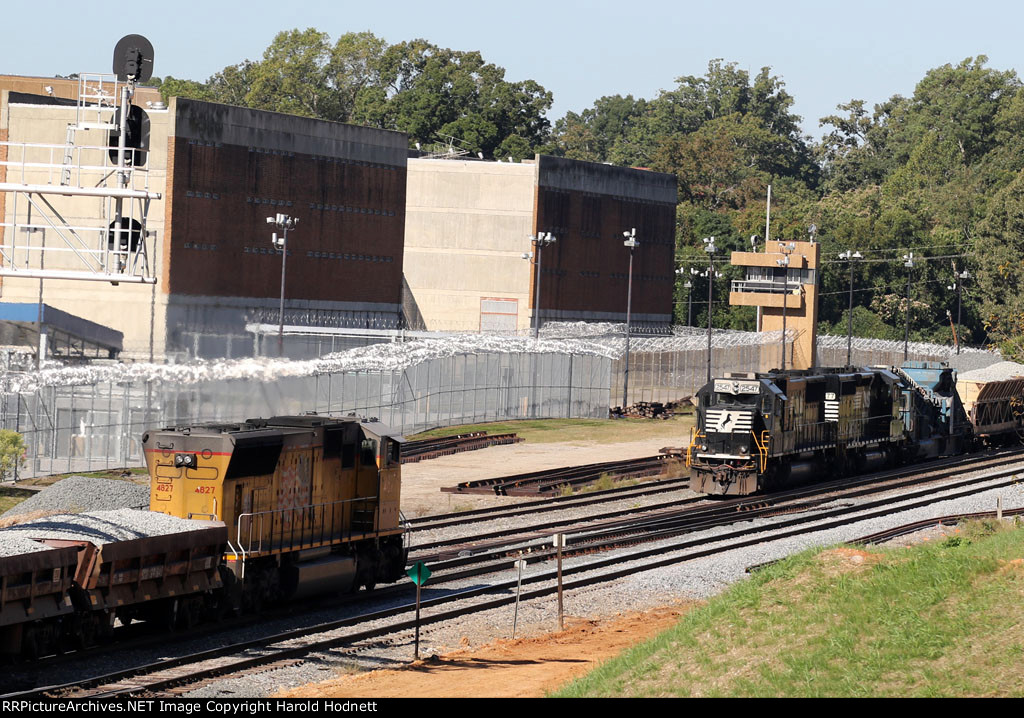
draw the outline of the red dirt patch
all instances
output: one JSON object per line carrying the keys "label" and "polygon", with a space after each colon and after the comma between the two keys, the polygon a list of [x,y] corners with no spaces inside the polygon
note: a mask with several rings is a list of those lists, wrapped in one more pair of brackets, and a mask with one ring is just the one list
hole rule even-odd
{"label": "red dirt patch", "polygon": [[401,669],[388,669],[343,676],[279,693],[275,697],[540,697],[637,644],[669,628],[695,604],[669,606],[640,614],[631,614],[602,621],[567,618],[568,627],[565,631],[515,640],[502,640],[474,649],[464,649],[419,661]]}
{"label": "red dirt patch", "polygon": [[840,547],[835,549],[821,552],[816,559],[831,573],[838,573],[858,571],[882,561],[882,555],[871,553],[858,549]]}

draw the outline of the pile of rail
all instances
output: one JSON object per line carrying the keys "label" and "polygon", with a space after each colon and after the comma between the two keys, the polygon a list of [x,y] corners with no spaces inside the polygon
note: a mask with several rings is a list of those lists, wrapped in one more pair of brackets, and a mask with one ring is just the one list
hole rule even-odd
{"label": "pile of rail", "polygon": [[517,496],[543,495],[561,491],[567,486],[576,487],[592,484],[605,476],[613,480],[661,475],[669,465],[680,462],[678,458],[658,455],[651,457],[560,468],[461,483],[453,487],[445,487],[440,490],[448,493]]}
{"label": "pile of rail", "polygon": [[456,453],[481,449],[497,445],[506,445],[524,441],[514,433],[496,434],[489,435],[486,431],[480,431],[439,438],[427,439],[405,442],[402,447],[401,456],[401,463],[411,463]]}
{"label": "pile of rail", "polygon": [[658,402],[646,402],[642,401],[624,408],[617,406],[610,409],[610,416],[614,418],[622,417],[671,419],[674,415],[673,411],[678,404],[672,402],[665,404]]}

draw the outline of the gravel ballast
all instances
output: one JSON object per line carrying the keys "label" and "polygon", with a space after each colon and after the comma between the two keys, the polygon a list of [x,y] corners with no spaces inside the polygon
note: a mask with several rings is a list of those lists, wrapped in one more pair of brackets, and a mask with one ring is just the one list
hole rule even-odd
{"label": "gravel ballast", "polygon": [[57,514],[33,520],[0,530],[0,556],[25,552],[17,550],[26,541],[40,545],[33,540],[48,539],[86,541],[99,545],[115,542],[191,531],[211,526],[210,522],[183,519],[155,512],[129,509],[72,514]]}
{"label": "gravel ballast", "polygon": [[44,489],[8,510],[0,518],[4,518],[39,511],[56,511],[66,513],[112,510],[126,508],[148,509],[149,503],[149,487],[125,481],[81,476],[71,476]]}
{"label": "gravel ballast", "polygon": [[1002,381],[1016,377],[1020,377],[1024,376],[1024,365],[1009,361],[1001,361],[979,369],[959,373],[957,377],[958,381],[987,382]]}

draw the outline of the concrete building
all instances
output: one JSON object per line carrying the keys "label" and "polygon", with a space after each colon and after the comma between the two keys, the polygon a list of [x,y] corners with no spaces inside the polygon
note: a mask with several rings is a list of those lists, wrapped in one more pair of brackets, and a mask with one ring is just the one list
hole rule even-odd
{"label": "concrete building", "polygon": [[[411,327],[443,331],[526,331],[537,314],[541,321],[626,321],[629,251],[623,244],[623,233],[635,228],[639,246],[634,250],[632,320],[638,328],[659,329],[671,325],[674,270],[676,179],[672,175],[540,155],[520,164],[448,159],[409,159],[405,252],[404,314]],[[534,306],[536,273],[533,262],[521,257],[532,250],[530,235],[551,232],[557,240],[541,250],[539,307]]]}
{"label": "concrete building", "polygon": [[818,273],[820,257],[820,244],[815,242],[787,241],[772,240],[766,243],[765,252],[732,252],[731,264],[746,267],[745,279],[733,282],[729,304],[741,306],[754,306],[762,308],[760,332],[781,332],[785,323],[787,339],[783,356],[783,344],[762,347],[766,365],[796,369],[809,369],[817,364],[816,354],[818,299]]}
{"label": "concrete building", "polygon": [[[285,324],[393,328],[400,325],[407,145],[405,134],[172,97],[165,108],[153,101],[145,110],[148,120],[148,151],[144,167],[136,169],[138,186],[150,195],[145,225],[149,271],[157,283],[121,283],[4,277],[0,286],[1,301],[42,303],[124,333],[123,357],[139,359],[196,356],[208,358],[251,354],[254,338],[244,330],[247,322],[278,322],[282,255],[272,247],[267,217],[282,213],[301,220],[288,239]],[[71,226],[97,235],[102,250],[112,215],[108,198],[60,195],[68,164],[96,169],[81,173],[80,184],[111,182],[108,130],[87,128],[80,104],[47,94],[29,95],[6,89],[0,95],[0,182],[55,186],[46,201]],[[32,193],[0,193],[0,239],[12,264],[31,264],[33,242],[54,250],[67,239],[27,199]],[[46,270],[71,269],[76,260],[74,246],[46,254]]]}

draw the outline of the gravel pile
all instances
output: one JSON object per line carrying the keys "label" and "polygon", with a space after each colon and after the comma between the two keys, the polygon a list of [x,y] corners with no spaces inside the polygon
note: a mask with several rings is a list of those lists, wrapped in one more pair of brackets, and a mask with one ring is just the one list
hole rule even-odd
{"label": "gravel pile", "polygon": [[1009,361],[1000,361],[986,367],[961,373],[957,377],[959,381],[975,381],[980,382],[997,381],[1001,381],[1016,377],[1024,376],[1024,365]]}
{"label": "gravel pile", "polygon": [[49,547],[32,540],[19,535],[8,535],[0,529],[0,557],[12,556],[38,552],[52,549]]}
{"label": "gravel pile", "polygon": [[69,513],[112,510],[124,508],[136,508],[147,509],[149,505],[149,488],[125,481],[79,476],[71,476],[46,488],[7,511],[0,518],[4,518],[39,511],[55,511]]}
{"label": "gravel pile", "polygon": [[23,552],[15,549],[26,541],[34,543],[33,539],[85,540],[98,545],[114,542],[182,532],[211,526],[209,522],[187,520],[159,513],[132,509],[118,509],[120,510],[73,514],[58,514],[30,521],[0,530],[0,555],[12,555]]}

